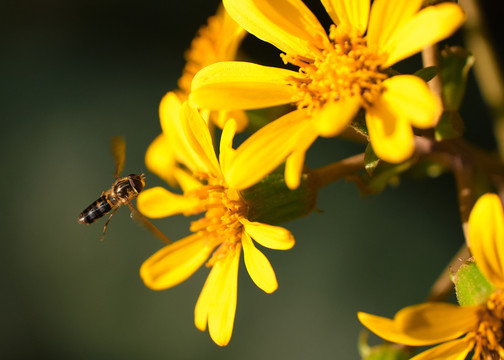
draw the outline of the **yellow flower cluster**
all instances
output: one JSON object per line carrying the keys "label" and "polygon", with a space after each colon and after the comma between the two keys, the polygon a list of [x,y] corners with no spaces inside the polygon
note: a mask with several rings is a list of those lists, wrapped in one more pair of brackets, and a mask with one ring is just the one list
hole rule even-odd
{"label": "yellow flower cluster", "polygon": [[[284,228],[254,221],[249,218],[249,205],[242,194],[244,190],[256,184],[285,162],[285,183],[291,190],[300,187],[306,152],[318,137],[333,137],[342,133],[353,120],[359,110],[363,109],[371,146],[379,158],[390,163],[400,163],[410,158],[416,149],[413,128],[426,129],[436,126],[442,110],[441,101],[420,77],[409,75],[391,75],[390,66],[449,36],[463,23],[465,16],[460,7],[452,2],[422,8],[422,0],[375,0],[371,6],[371,0],[321,0],[333,23],[327,32],[301,0],[224,0],[224,6],[199,32],[186,56],[188,61],[176,91],[168,93],[162,100],[159,111],[162,131],[146,152],[146,166],[173,186],[181,186],[183,195],[158,187],[146,190],[138,198],[139,210],[148,217],[158,218],[181,214],[187,215],[204,214],[190,225],[191,235],[161,249],[144,262],[139,272],[147,287],[157,290],[167,289],[185,280],[204,264],[211,269],[196,305],[195,322],[197,328],[204,331],[208,325],[210,336],[220,346],[227,345],[231,337],[236,309],[238,268],[242,248],[247,270],[255,284],[267,293],[275,291],[278,285],[272,266],[251,239],[268,248],[286,250],[294,245],[293,235]],[[502,347],[482,342],[477,323],[483,322],[482,307],[466,308],[429,304],[401,311],[393,321],[360,313],[359,318],[368,327],[389,340],[411,345],[424,345],[451,340],[436,355],[459,350],[466,353],[473,348],[483,353],[491,350],[500,354]],[[277,47],[285,63],[298,69],[292,70],[236,61],[236,52],[246,31]],[[235,133],[247,127],[246,110],[257,109],[286,104],[293,105],[292,110],[253,133],[235,150],[232,145]],[[474,236],[472,248],[479,263],[487,264],[489,278],[498,286],[504,283],[500,260],[482,260],[489,245],[478,245],[481,237],[492,237],[486,234]],[[414,321],[419,315],[445,325],[442,329],[418,330]],[[214,124],[221,128],[218,157],[214,149]],[[491,303],[501,311],[501,299],[498,295]],[[478,232],[482,226],[476,219],[471,231]],[[465,333],[471,334],[460,340],[453,340]]]}

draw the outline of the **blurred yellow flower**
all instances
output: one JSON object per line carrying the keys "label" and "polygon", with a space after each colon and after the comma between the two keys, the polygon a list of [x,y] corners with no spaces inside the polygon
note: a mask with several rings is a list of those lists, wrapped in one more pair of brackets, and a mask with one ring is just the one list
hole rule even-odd
{"label": "blurred yellow flower", "polygon": [[[292,103],[298,109],[286,115],[291,121],[284,121],[283,127],[292,126],[303,129],[292,148],[287,149],[286,181],[290,188],[297,188],[306,151],[318,136],[332,137],[338,135],[351,121],[362,106],[366,111],[366,121],[372,146],[376,154],[385,161],[396,163],[406,160],[415,151],[412,127],[425,128],[433,127],[437,122],[441,109],[440,101],[420,78],[410,75],[387,76],[388,67],[451,35],[464,21],[465,15],[457,4],[445,3],[420,9],[423,0],[374,0],[372,8],[369,0],[320,0],[333,21],[328,36],[317,19],[301,0],[270,1],[266,0],[224,0],[225,9],[245,29],[259,38],[272,44],[281,50],[284,62],[299,67],[299,72],[244,62],[219,62],[203,69],[193,79],[190,101],[201,108],[220,109],[253,109]],[[279,136],[265,146],[273,150],[284,146],[288,135],[278,130]],[[255,137],[256,141],[279,125],[273,123],[261,129]],[[286,159],[271,160],[267,153],[263,162],[273,169]]]}
{"label": "blurred yellow flower", "polygon": [[412,360],[426,360],[430,359],[447,360],[464,360],[469,352],[473,351],[472,359],[504,359],[504,214],[500,198],[494,194],[484,194],[477,202],[471,212],[469,220],[469,237],[471,250],[476,263],[483,274],[496,288],[484,303],[474,306],[460,306],[443,303],[428,303],[407,307],[399,311],[392,320],[365,313],[358,313],[360,321],[372,331],[386,340],[412,346],[423,346],[443,343],[413,357]]}
{"label": "blurred yellow flower", "polygon": [[[227,345],[231,337],[236,309],[238,268],[240,253],[243,247],[245,264],[249,274],[256,285],[267,293],[277,290],[277,280],[270,263],[260,250],[255,247],[252,239],[268,248],[283,250],[290,249],[294,244],[294,238],[289,231],[281,227],[249,221],[247,203],[241,198],[239,190],[244,186],[229,187],[226,181],[228,170],[233,163],[234,151],[232,143],[237,123],[232,119],[227,122],[222,133],[220,144],[219,161],[216,156],[207,124],[198,111],[185,102],[181,105],[176,95],[170,92],[162,101],[162,109],[172,116],[162,117],[163,134],[168,137],[176,151],[176,159],[186,167],[177,174],[184,195],[172,193],[160,186],[143,191],[138,198],[138,209],[147,216],[157,218],[178,214],[191,215],[205,212],[204,217],[192,223],[190,229],[193,234],[161,249],[144,262],[139,272],[146,286],[156,290],[167,289],[185,280],[204,264],[211,269],[195,308],[195,326],[204,332],[208,323],[209,334],[216,344],[223,346]],[[241,170],[246,177],[261,170],[249,163]]]}
{"label": "blurred yellow flower", "polygon": [[[185,54],[186,62],[182,75],[178,82],[179,89],[174,91],[182,102],[188,98],[193,77],[201,69],[216,62],[235,59],[238,48],[246,34],[245,30],[232,19],[221,5],[214,16],[209,18],[207,24],[200,28],[196,37],[192,40],[190,48]],[[147,168],[173,186],[178,185],[177,172],[177,163],[173,154],[175,150],[163,134],[160,134],[151,144],[147,151],[145,160]],[[248,122],[246,114],[238,109],[233,111],[224,111],[204,112],[205,120],[209,120],[221,128],[230,117],[234,118],[238,125],[238,131],[242,131],[246,127]],[[165,110],[161,104],[160,109],[160,118],[166,116]]]}

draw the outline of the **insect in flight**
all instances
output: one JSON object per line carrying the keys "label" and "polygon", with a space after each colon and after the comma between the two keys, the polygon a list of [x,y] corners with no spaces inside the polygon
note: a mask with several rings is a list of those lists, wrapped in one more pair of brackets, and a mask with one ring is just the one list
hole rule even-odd
{"label": "insect in flight", "polygon": [[135,174],[131,174],[126,177],[120,178],[119,175],[122,170],[124,163],[126,146],[124,138],[120,137],[113,137],[111,140],[111,146],[116,168],[114,175],[116,180],[110,189],[102,192],[101,197],[85,209],[79,216],[78,223],[88,225],[94,222],[110,212],[112,212],[104,226],[101,240],[103,241],[107,227],[112,217],[119,208],[123,205],[127,205],[131,212],[131,216],[138,221],[163,241],[170,244],[172,242],[131,204],[132,199],[138,196],[145,186],[145,178],[144,174],[139,175]]}

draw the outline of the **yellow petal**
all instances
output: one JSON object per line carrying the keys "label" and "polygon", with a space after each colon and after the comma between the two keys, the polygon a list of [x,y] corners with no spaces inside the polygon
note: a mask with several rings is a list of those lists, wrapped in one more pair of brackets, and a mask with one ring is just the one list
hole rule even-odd
{"label": "yellow petal", "polygon": [[302,172],[304,166],[305,154],[308,149],[318,137],[318,134],[314,127],[315,126],[309,126],[299,135],[296,144],[296,149],[288,157],[286,161],[285,172],[285,181],[288,188],[292,190],[298,188],[300,184],[301,180]]}
{"label": "yellow petal", "polygon": [[278,287],[277,280],[273,269],[269,261],[264,254],[255,247],[249,235],[245,231],[242,235],[242,243],[244,254],[244,259],[247,270],[254,283],[261,289],[267,293],[273,293]]}
{"label": "yellow petal", "polygon": [[474,346],[474,343],[464,338],[456,340],[444,343],[433,348],[423,352],[412,358],[409,360],[430,360],[434,359],[441,360],[462,360],[466,359],[467,354],[471,351]]}
{"label": "yellow petal", "polygon": [[216,262],[213,266],[206,280],[195,307],[195,325],[200,331],[205,331],[207,324],[209,311],[211,302],[214,298],[216,293],[216,286],[221,270],[222,266],[221,262]]}
{"label": "yellow petal", "polygon": [[235,315],[236,311],[237,293],[238,269],[240,253],[240,244],[237,244],[235,248],[228,250],[226,257],[222,260],[222,268],[216,281],[215,286],[215,291],[213,299],[211,300],[208,315],[208,324],[210,336],[217,345],[222,346],[226,346],[230,341],[233,329]]}
{"label": "yellow petal", "polygon": [[199,199],[172,193],[161,187],[155,187],[142,191],[137,198],[137,206],[140,212],[146,216],[152,218],[160,218],[180,214],[188,215],[195,214],[202,211]]}
{"label": "yellow petal", "polygon": [[477,313],[478,307],[462,307],[452,304],[427,303],[418,305],[407,307],[397,313],[394,319],[390,319],[365,313],[358,313],[358,317],[362,324],[379,336],[389,341],[412,346],[421,346],[430,345],[446,341],[455,339],[471,330],[477,326]]}
{"label": "yellow petal", "polygon": [[403,117],[398,117],[383,99],[379,99],[366,113],[366,122],[372,147],[377,156],[385,161],[392,163],[399,163],[406,160],[411,157],[414,151],[414,141],[413,132],[410,123]]}
{"label": "yellow petal", "polygon": [[504,288],[504,215],[501,200],[497,194],[487,193],[480,197],[471,211],[469,218],[469,246],[477,264],[481,271],[490,282],[499,288]]}
{"label": "yellow petal", "polygon": [[264,224],[257,222],[251,222],[245,219],[241,219],[240,221],[244,226],[245,232],[257,242],[263,246],[269,248],[279,250],[286,250],[290,249],[294,246],[295,242],[293,235],[286,229],[282,227]]}
{"label": "yellow petal", "polygon": [[299,76],[298,72],[272,67],[268,67],[246,62],[220,62],[209,66],[198,72],[193,79],[191,93],[189,98],[191,102],[199,107],[217,110],[242,109],[256,109],[285,104],[293,102],[297,93],[296,87],[289,85],[289,77]]}
{"label": "yellow petal", "polygon": [[206,122],[194,107],[190,106],[188,102],[184,102],[181,111],[181,117],[182,125],[186,139],[190,147],[194,152],[198,165],[198,171],[220,177],[220,166],[217,160],[211,136]]}
{"label": "yellow petal", "polygon": [[219,160],[221,168],[223,173],[226,174],[228,166],[234,155],[235,150],[232,147],[233,139],[237,130],[237,125],[235,119],[230,119],[225,125],[220,139],[220,143]]}
{"label": "yellow petal", "polygon": [[337,101],[324,106],[320,111],[315,114],[313,118],[320,136],[329,137],[335,136],[342,132],[353,119],[357,113],[361,105],[361,99],[356,95],[345,100]]}
{"label": "yellow petal", "polygon": [[265,126],[256,132],[240,145],[234,154],[233,158],[228,165],[225,174],[226,181],[229,186],[239,190],[252,186],[275,169],[297,148],[299,136],[310,126],[310,122],[308,118],[306,110],[297,110],[289,113]]}
{"label": "yellow petal", "polygon": [[326,10],[335,24],[343,27],[345,32],[357,31],[358,35],[363,35],[365,32],[367,27],[370,7],[370,0],[321,0]]}
{"label": "yellow petal", "polygon": [[193,234],[170,245],[166,246],[147,259],[142,265],[140,269],[140,275],[146,286],[154,290],[166,289],[176,285],[182,282],[192,275],[206,261],[213,250],[206,238],[198,234]]}
{"label": "yellow petal", "polygon": [[145,155],[145,162],[147,169],[167,182],[172,186],[176,186],[177,184],[174,173],[176,166],[175,154],[171,145],[163,134],[159,134],[149,146]]}
{"label": "yellow petal", "polygon": [[408,119],[413,126],[424,129],[433,127],[436,125],[442,110],[442,105],[440,99],[433,93],[422,79],[416,76],[410,75],[398,75],[385,80],[383,84],[386,90],[382,95],[382,101],[388,103],[389,108],[400,116]]}
{"label": "yellow petal", "polygon": [[418,12],[422,4],[422,0],[410,0],[406,1],[402,0],[375,0],[371,9],[367,38],[368,45],[378,50],[383,50],[383,49],[395,31],[412,18],[414,14]]}
{"label": "yellow petal", "polygon": [[325,31],[311,11],[299,0],[270,1],[264,0],[223,0],[224,5],[231,17],[249,32],[259,38],[272,44],[287,54],[300,55],[307,57],[312,56],[312,53],[317,53],[321,43],[326,37]]}
{"label": "yellow petal", "polygon": [[465,20],[465,15],[460,6],[452,3],[442,3],[437,5],[427,7],[421,10],[406,23],[402,26],[398,28],[390,38],[388,43],[384,47],[383,52],[387,53],[388,57],[384,66],[387,67],[418,52],[423,48],[436,43],[452,35],[462,24]]}

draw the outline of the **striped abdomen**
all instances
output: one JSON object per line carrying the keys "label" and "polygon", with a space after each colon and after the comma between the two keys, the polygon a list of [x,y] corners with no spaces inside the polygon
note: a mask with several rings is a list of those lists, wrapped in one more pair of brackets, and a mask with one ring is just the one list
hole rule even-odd
{"label": "striped abdomen", "polygon": [[109,212],[116,203],[115,199],[110,197],[107,194],[103,195],[80,214],[78,221],[82,224],[90,224],[102,217]]}

